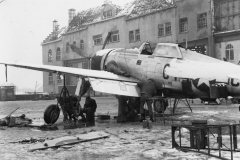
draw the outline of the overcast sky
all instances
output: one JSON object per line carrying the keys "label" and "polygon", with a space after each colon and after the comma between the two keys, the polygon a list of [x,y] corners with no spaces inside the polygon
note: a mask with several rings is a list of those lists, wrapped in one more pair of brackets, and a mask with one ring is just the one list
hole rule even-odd
{"label": "overcast sky", "polygon": [[[41,42],[51,33],[52,29],[52,21],[56,19],[60,27],[67,26],[68,20],[68,9],[72,8],[76,8],[76,13],[82,10],[102,5],[104,2],[104,0],[4,0],[0,5],[0,60],[3,61],[19,62],[32,63],[42,64],[42,51]],[[34,91],[36,80],[38,85],[42,84],[42,72],[16,68],[8,67],[8,82],[11,82],[16,85],[19,90]],[[5,82],[5,67],[2,65],[0,65],[0,83]],[[112,3],[122,6],[132,0],[112,0]]]}

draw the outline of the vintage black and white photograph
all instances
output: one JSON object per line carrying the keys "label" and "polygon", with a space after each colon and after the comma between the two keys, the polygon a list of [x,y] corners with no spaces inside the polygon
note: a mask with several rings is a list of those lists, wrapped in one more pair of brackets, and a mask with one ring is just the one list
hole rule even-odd
{"label": "vintage black and white photograph", "polygon": [[0,0],[0,160],[9,160],[131,160],[240,160],[240,0],[60,0]]}

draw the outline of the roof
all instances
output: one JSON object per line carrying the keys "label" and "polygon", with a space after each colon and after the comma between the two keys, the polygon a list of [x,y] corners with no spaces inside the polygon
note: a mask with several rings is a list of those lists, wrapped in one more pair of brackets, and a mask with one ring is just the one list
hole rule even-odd
{"label": "roof", "polygon": [[[129,3],[128,3],[122,7],[112,4],[108,4],[111,5],[116,11],[116,13],[114,17],[117,17],[125,15],[129,18],[137,17],[138,16],[167,8],[173,7],[174,5],[172,1],[170,0],[135,0]],[[104,8],[104,5],[89,9],[88,10],[84,10],[78,13],[73,19],[69,25],[67,31],[65,32],[70,32],[74,31],[79,30],[87,26],[88,24],[101,21],[106,19],[101,19],[101,13]]]}
{"label": "roof", "polygon": [[9,82],[4,82],[6,83],[1,83],[0,86],[1,87],[14,86],[15,86],[13,83]]}
{"label": "roof", "polygon": [[[127,16],[127,19],[140,16],[146,14],[160,10],[161,10],[175,6],[175,5],[172,0],[134,0],[131,2],[126,4],[122,7],[116,5],[111,3],[112,2],[107,2],[107,4],[112,6],[116,11],[116,13],[114,17],[109,17],[111,18],[123,16]],[[55,36],[53,31],[43,42],[44,43],[50,42],[53,41],[60,39],[62,34],[81,30],[86,28],[89,24],[106,20],[101,18],[102,12],[105,6],[105,4],[101,5],[103,6],[97,6],[99,7],[92,8],[78,12],[73,18],[68,27],[64,27],[57,31],[56,35]]]}
{"label": "roof", "polygon": [[55,41],[61,39],[63,32],[64,34],[67,27],[63,27],[59,29],[54,32],[54,31],[49,34],[47,38],[45,38],[45,40],[41,43],[45,43]]}

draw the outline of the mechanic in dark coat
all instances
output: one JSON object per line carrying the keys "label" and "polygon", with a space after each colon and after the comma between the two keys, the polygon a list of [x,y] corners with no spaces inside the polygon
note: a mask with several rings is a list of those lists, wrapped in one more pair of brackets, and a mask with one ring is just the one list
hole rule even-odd
{"label": "mechanic in dark coat", "polygon": [[141,96],[140,105],[141,121],[140,119],[141,123],[146,117],[145,118],[144,104],[147,103],[149,114],[151,121],[153,121],[153,115],[152,106],[153,100],[151,99],[154,95],[156,92],[156,87],[153,81],[154,80],[148,79],[141,82],[138,82],[138,86],[141,90]]}
{"label": "mechanic in dark coat", "polygon": [[90,125],[95,125],[95,116],[94,114],[96,110],[97,106],[96,101],[93,99],[89,97],[91,96],[87,96],[85,102],[83,110],[84,110],[84,113],[86,113],[86,122]]}

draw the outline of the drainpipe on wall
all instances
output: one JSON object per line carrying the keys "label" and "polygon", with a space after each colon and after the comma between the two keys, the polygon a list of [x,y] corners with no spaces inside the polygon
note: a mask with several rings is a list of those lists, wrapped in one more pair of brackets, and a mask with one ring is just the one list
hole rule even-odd
{"label": "drainpipe on wall", "polygon": [[214,21],[214,4],[213,0],[211,0],[209,1],[210,5],[210,16],[211,16],[210,20],[210,24],[209,31],[210,29],[210,34],[208,38],[208,55],[212,57],[217,58],[215,52],[215,39],[213,35],[214,29],[213,31],[213,26],[215,26]]}

